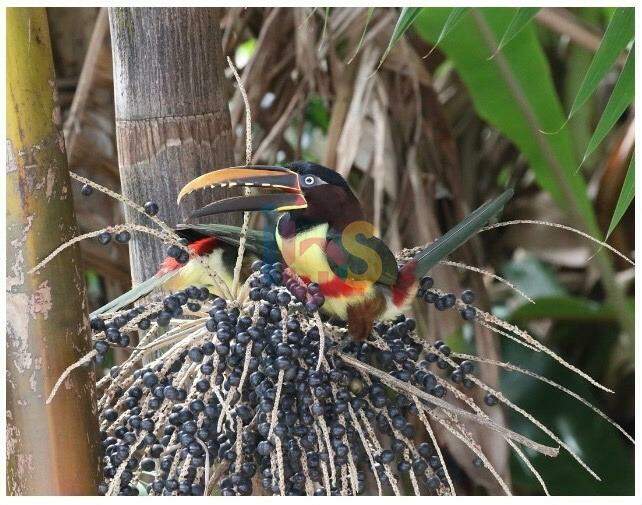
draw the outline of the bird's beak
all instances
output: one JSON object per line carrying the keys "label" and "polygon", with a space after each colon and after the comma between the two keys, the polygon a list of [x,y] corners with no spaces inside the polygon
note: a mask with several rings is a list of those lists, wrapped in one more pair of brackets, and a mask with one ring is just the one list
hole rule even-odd
{"label": "bird's beak", "polygon": [[273,210],[281,212],[296,209],[302,209],[307,207],[307,203],[302,193],[297,174],[287,168],[275,166],[251,165],[227,168],[213,171],[196,178],[183,187],[179,193],[177,203],[181,201],[183,197],[199,189],[221,187],[252,187],[266,189],[267,193],[226,198],[209,204],[192,213],[192,218],[222,213],[238,211],[262,211]]}

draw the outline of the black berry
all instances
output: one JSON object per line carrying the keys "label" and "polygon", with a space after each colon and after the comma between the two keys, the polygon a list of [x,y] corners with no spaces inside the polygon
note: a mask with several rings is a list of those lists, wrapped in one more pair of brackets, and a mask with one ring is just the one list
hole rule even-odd
{"label": "black berry", "polygon": [[144,209],[147,214],[151,216],[153,216],[157,214],[159,210],[159,205],[152,201],[149,201],[144,204]]}

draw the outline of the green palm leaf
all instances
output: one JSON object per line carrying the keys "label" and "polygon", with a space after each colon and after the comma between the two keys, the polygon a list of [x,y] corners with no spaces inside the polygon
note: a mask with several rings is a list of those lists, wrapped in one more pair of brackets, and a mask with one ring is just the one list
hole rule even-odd
{"label": "green palm leaf", "polygon": [[609,99],[598,124],[590,140],[582,160],[582,164],[597,147],[611,130],[617,121],[624,112],[631,104],[634,98],[634,73],[635,61],[634,48],[632,48],[628,56],[627,60]]}
{"label": "green palm leaf", "polygon": [[[566,185],[576,198],[582,215],[593,222],[594,216],[583,179],[575,171],[577,163],[570,133],[565,130],[554,136],[542,136],[537,130],[553,129],[564,120],[564,112],[557,96],[547,60],[540,42],[532,25],[527,25],[496,58],[489,60],[489,56],[494,53],[497,45],[489,42],[475,20],[475,15],[464,17],[448,38],[442,41],[440,48],[452,63],[469,91],[478,114],[485,120],[499,130],[520,149],[528,161],[542,187],[549,191],[562,208],[568,208],[570,202],[562,187]],[[436,41],[451,10],[439,8],[426,8],[416,21],[415,28],[421,36],[429,42]],[[490,35],[497,40],[505,33],[515,13],[515,9],[491,8],[475,11],[489,25]],[[513,97],[513,90],[517,86],[521,88],[523,105]],[[554,169],[553,162],[560,166],[559,170]]]}
{"label": "green palm leaf", "polygon": [[427,58],[440,44],[452,30],[457,24],[469,8],[453,8],[446,20],[437,39],[432,48],[424,58]]}
{"label": "green palm leaf", "polygon": [[621,53],[632,39],[634,34],[634,8],[618,8],[614,14],[612,19],[608,26],[598,50],[595,54],[569,112],[567,120],[571,118],[593,93],[603,78]]}
{"label": "green palm leaf", "polygon": [[607,239],[619,223],[633,200],[635,191],[635,179],[634,156],[633,152],[631,159],[619,197],[606,236]]}
{"label": "green palm leaf", "polygon": [[387,47],[379,63],[379,68],[394,46],[410,27],[421,11],[421,8],[403,7],[400,14]]}
{"label": "green palm leaf", "polygon": [[510,23],[504,33],[500,41],[496,50],[491,57],[492,58],[506,46],[532,19],[535,15],[539,12],[540,8],[518,8]]}

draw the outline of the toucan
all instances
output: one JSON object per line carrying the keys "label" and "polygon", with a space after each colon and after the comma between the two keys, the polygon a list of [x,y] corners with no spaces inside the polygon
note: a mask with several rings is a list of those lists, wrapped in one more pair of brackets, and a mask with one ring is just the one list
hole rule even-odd
{"label": "toucan", "polygon": [[[207,288],[210,293],[216,296],[224,296],[210,274],[213,270],[231,291],[233,280],[233,274],[238,251],[238,241],[234,237],[234,233],[227,230],[238,230],[238,227],[220,225],[220,236],[212,231],[209,225],[192,224],[194,225],[178,225],[174,230],[185,244],[189,254],[175,244],[168,248],[167,255],[155,275],[137,285],[127,292],[111,301],[90,314],[91,317],[119,310],[158,289],[167,292],[173,292],[185,289],[190,286],[201,288]],[[270,257],[276,262],[280,259],[273,235],[267,235],[257,230],[249,230],[250,237],[243,260],[240,278],[242,283],[249,275],[251,263],[258,258]]]}
{"label": "toucan", "polygon": [[316,282],[325,298],[322,309],[330,315],[347,321],[349,334],[356,340],[363,340],[370,334],[374,321],[392,319],[404,311],[415,296],[420,281],[435,264],[462,244],[500,211],[512,196],[513,190],[509,189],[493,200],[484,204],[444,235],[418,253],[400,267],[395,256],[381,239],[376,236],[374,228],[367,220],[362,205],[344,178],[333,170],[313,162],[299,161],[283,166],[251,165],[219,169],[197,177],[182,188],[178,196],[178,205],[187,194],[206,187],[241,187],[261,188],[253,194],[231,197],[210,203],[192,213],[191,218],[238,211],[276,211],[281,214],[274,230],[276,244],[287,267],[305,283]]}

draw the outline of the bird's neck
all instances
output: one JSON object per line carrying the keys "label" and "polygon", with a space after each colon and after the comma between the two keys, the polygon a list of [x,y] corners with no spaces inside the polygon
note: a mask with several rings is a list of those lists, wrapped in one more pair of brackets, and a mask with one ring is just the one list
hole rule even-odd
{"label": "bird's neck", "polygon": [[303,216],[298,216],[290,212],[285,212],[279,219],[277,225],[277,231],[278,235],[284,238],[292,238],[297,234],[322,224],[326,224],[319,220],[315,220],[309,219]]}
{"label": "bird's neck", "polygon": [[335,233],[341,234],[346,228],[354,223],[365,221],[365,214],[357,200],[352,204],[331,206],[323,208],[321,212],[315,212],[311,208],[300,210],[290,211],[283,214],[280,218],[277,225],[277,231],[283,238],[289,238],[296,234],[321,225],[327,225],[329,230]]}

